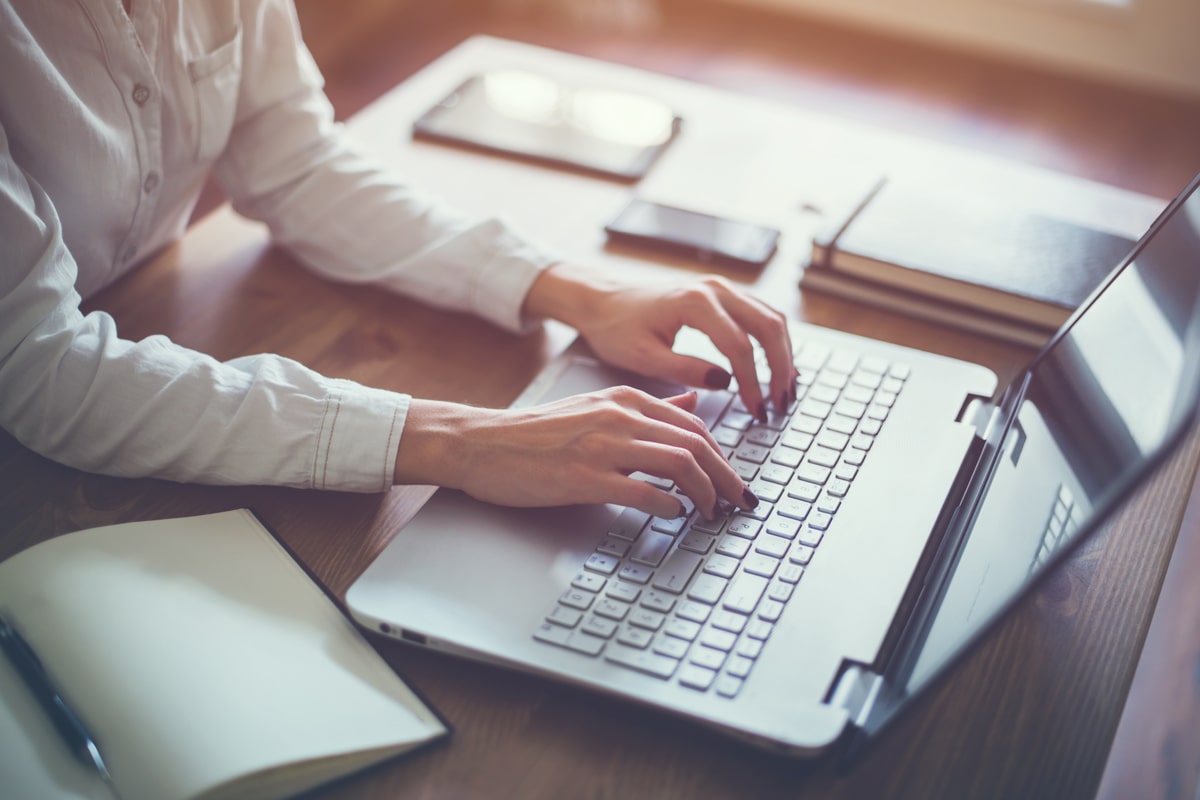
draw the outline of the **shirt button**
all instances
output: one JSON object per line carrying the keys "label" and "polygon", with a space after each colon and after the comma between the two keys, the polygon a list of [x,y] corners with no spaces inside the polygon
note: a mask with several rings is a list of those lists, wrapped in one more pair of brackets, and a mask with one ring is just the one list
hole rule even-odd
{"label": "shirt button", "polygon": [[159,184],[159,176],[157,172],[150,172],[145,178],[143,186],[145,192],[150,193],[154,191]]}
{"label": "shirt button", "polygon": [[132,93],[132,97],[135,103],[139,106],[143,106],[148,100],[151,93],[148,87],[140,83],[135,85]]}

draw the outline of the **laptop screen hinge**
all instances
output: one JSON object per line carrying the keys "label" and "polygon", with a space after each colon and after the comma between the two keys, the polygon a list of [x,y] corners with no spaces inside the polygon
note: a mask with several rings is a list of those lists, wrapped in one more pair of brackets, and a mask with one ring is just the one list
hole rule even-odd
{"label": "laptop screen hinge", "polygon": [[850,664],[844,668],[830,699],[830,705],[841,708],[846,711],[854,726],[861,728],[865,723],[883,684],[883,676],[858,665]]}
{"label": "laptop screen hinge", "polygon": [[974,428],[978,437],[986,441],[993,432],[1000,419],[1000,409],[998,405],[981,396],[971,395],[966,400],[960,410],[957,420]]}

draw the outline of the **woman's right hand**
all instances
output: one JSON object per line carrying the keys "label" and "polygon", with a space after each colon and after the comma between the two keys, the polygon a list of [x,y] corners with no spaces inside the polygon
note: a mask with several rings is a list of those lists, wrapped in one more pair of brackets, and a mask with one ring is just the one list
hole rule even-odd
{"label": "woman's right hand", "polygon": [[396,461],[394,483],[419,483],[457,488],[478,499],[507,506],[551,506],[581,503],[611,503],[630,506],[666,519],[679,516],[684,508],[677,497],[629,475],[638,471],[673,481],[705,517],[714,517],[721,502],[748,509],[758,502],[727,461],[703,422],[693,414],[698,397],[692,391],[663,401],[630,387],[616,387],[528,408],[499,410],[412,399]]}

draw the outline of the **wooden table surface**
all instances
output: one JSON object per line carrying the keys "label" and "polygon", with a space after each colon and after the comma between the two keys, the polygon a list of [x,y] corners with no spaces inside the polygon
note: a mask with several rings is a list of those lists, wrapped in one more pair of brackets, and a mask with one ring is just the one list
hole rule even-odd
{"label": "wooden table surface", "polygon": [[[1089,797],[1099,784],[1200,461],[1200,436],[1194,435],[1096,536],[848,772],[828,758],[803,763],[771,756],[669,716],[523,675],[374,638],[387,659],[450,720],[457,732],[447,744],[349,778],[314,793],[319,797]],[[468,74],[487,66],[524,65],[661,94],[687,118],[685,134],[639,188],[646,195],[770,222],[785,230],[780,254],[760,273],[725,272],[798,318],[986,364],[1006,379],[1031,356],[1023,349],[796,290],[797,267],[819,214],[843,204],[857,181],[874,170],[940,175],[1020,192],[1056,204],[1086,195],[1080,214],[1127,234],[1138,235],[1163,204],[1070,179],[694,85],[493,40],[474,40],[452,52],[356,116],[350,129],[369,151],[468,211],[503,215],[569,257],[616,271],[673,275],[696,266],[604,247],[601,227],[632,191],[622,184],[408,140],[410,120]],[[222,359],[268,350],[295,358],[325,373],[422,396],[495,406],[506,405],[571,336],[558,325],[526,337],[505,334],[479,320],[434,310],[370,288],[331,284],[301,269],[287,254],[270,246],[264,229],[222,208],[193,228],[181,243],[87,303],[112,314],[126,339],[158,333]],[[340,596],[429,494],[423,486],[365,495],[258,487],[218,488],[87,475],[42,459],[0,433],[0,559],[46,538],[83,527],[249,506],[274,528],[332,591]]]}

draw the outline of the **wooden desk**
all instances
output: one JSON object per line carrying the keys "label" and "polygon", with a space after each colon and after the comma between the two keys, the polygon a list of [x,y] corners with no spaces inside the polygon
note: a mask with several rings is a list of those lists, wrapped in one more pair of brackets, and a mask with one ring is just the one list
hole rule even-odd
{"label": "wooden desk", "polygon": [[[315,794],[320,797],[943,797],[1085,797],[1096,790],[1200,458],[1200,437],[1193,436],[1157,476],[1047,587],[1032,597],[967,662],[844,776],[827,759],[804,764],[775,758],[662,714],[498,669],[379,640],[380,650],[451,720],[458,733],[448,745],[347,779]],[[999,182],[1056,205],[1078,196],[1079,182],[700,87],[491,40],[476,40],[455,51],[360,114],[350,126],[369,150],[470,212],[503,213],[568,256],[619,271],[695,270],[683,262],[648,263],[629,251],[605,250],[600,227],[630,192],[622,185],[408,140],[408,122],[466,75],[484,66],[523,64],[662,94],[688,119],[685,135],[642,185],[644,194],[719,210],[733,204],[741,215],[772,222],[786,230],[782,251],[760,275],[731,274],[800,318],[985,363],[1008,378],[1030,354],[1019,349],[826,298],[798,296],[796,266],[815,220],[806,207],[828,208],[842,199],[852,176],[871,169],[914,170]],[[222,359],[267,349],[298,359],[328,374],[429,397],[492,405],[508,404],[570,335],[560,326],[523,338],[498,332],[484,322],[435,311],[368,288],[331,285],[298,268],[286,254],[269,247],[264,230],[222,208],[193,229],[183,241],[88,304],[111,312],[128,339],[159,333]],[[97,524],[251,506],[282,535],[321,580],[339,596],[424,500],[428,490],[414,486],[366,496],[257,487],[216,488],[86,475],[40,458],[0,436],[0,559],[50,536]],[[1138,234],[1162,204],[1097,189],[1086,213],[1126,233]]]}

